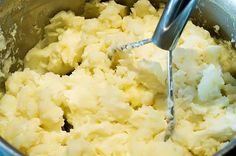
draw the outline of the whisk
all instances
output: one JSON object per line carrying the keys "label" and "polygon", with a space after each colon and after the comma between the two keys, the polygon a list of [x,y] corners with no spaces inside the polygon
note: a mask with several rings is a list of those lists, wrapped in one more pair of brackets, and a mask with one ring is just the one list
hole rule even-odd
{"label": "whisk", "polygon": [[175,123],[174,100],[173,87],[172,64],[172,52],[175,48],[177,43],[184,28],[190,16],[192,11],[196,5],[197,4],[197,0],[169,0],[168,4],[166,6],[158,24],[152,38],[145,39],[140,41],[129,43],[113,49],[110,57],[117,51],[123,51],[142,46],[149,43],[152,43],[161,48],[165,50],[168,50],[168,59],[167,63],[168,71],[167,69],[168,75],[168,84],[167,111],[166,119],[167,121],[167,127],[164,139],[164,141],[166,141],[170,138],[173,133],[175,127]]}

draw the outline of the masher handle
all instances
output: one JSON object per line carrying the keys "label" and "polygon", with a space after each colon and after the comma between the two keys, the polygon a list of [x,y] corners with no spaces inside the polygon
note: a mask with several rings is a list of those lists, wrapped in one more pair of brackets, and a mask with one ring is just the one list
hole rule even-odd
{"label": "masher handle", "polygon": [[168,4],[166,6],[158,24],[151,41],[159,47],[166,50],[172,50],[174,49],[187,22],[190,16],[192,11],[195,7],[197,3],[197,0],[169,0]]}

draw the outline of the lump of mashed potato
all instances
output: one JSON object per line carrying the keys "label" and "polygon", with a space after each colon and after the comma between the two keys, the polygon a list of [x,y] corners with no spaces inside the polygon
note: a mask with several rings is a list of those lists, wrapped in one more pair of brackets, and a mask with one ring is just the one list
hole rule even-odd
{"label": "lump of mashed potato", "polygon": [[112,156],[189,156],[193,155],[206,156],[211,155],[220,149],[236,136],[236,80],[232,75],[234,64],[227,62],[227,57],[232,61],[236,56],[235,50],[224,44],[216,43],[207,31],[195,25],[189,21],[174,52],[174,79],[176,110],[176,129],[171,139],[164,143],[164,135],[167,125],[165,120],[166,108],[166,63],[167,53],[151,44],[135,49],[119,56],[117,60],[110,60],[108,56],[109,50],[115,46],[149,37],[151,36],[163,10],[163,5],[157,11],[148,0],[139,0],[131,10],[130,15],[124,15],[125,6],[117,4],[113,1],[98,4],[100,14],[97,18],[87,19],[75,15],[71,12],[62,11],[50,20],[50,24],[46,26],[44,39],[28,52],[25,58],[25,70],[13,73],[6,82],[6,92],[0,100],[0,135],[22,152],[31,156],[45,156],[49,155],[66,156]]}

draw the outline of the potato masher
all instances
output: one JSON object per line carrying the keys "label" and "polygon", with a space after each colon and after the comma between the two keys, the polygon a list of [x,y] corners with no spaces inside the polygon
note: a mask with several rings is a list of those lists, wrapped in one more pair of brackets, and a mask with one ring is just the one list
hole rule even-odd
{"label": "potato masher", "polygon": [[168,66],[167,64],[168,70],[167,69],[168,75],[168,82],[167,80],[168,86],[168,91],[167,104],[168,108],[166,118],[168,125],[166,131],[164,140],[167,141],[173,133],[175,125],[174,100],[173,87],[172,64],[172,52],[176,46],[176,45],[185,26],[190,16],[192,11],[196,5],[197,4],[197,0],[169,0],[169,1],[166,6],[154,33],[152,37],[153,38],[146,39],[139,41],[126,44],[119,47],[114,48],[110,56],[111,56],[117,51],[122,51],[134,48],[136,48],[149,43],[153,43],[160,48],[166,50],[168,50]]}

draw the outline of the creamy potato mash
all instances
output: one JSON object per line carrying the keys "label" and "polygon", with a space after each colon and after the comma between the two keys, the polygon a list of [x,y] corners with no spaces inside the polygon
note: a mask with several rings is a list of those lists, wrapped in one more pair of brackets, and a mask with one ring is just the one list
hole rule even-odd
{"label": "creamy potato mash", "polygon": [[0,135],[25,154],[33,156],[151,156],[172,156],[211,155],[220,149],[236,136],[236,79],[230,74],[236,71],[236,52],[225,43],[217,43],[207,31],[189,22],[186,27],[179,41],[178,46],[174,52],[174,81],[176,109],[176,129],[171,139],[164,143],[164,135],[167,124],[165,120],[166,108],[166,63],[167,53],[154,45],[149,44],[122,54],[117,54],[111,61],[108,55],[113,47],[152,36],[154,30],[163,10],[163,5],[158,11],[146,0],[139,0],[131,10],[131,15],[125,15],[126,8],[114,2],[101,3],[96,5],[101,11],[99,18],[86,19],[71,12],[62,11],[50,20],[50,24],[46,26],[44,39],[28,52],[25,58],[25,70],[13,73],[6,82],[6,92],[0,100]]}

